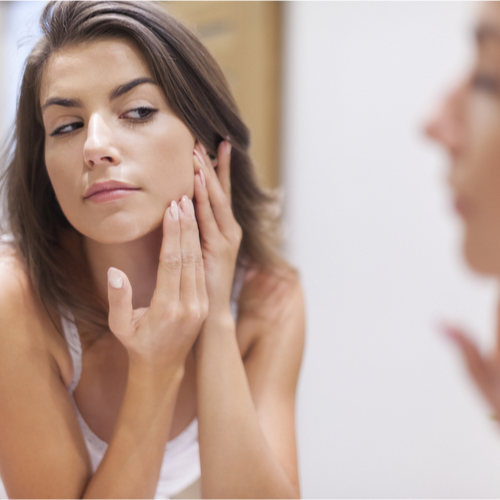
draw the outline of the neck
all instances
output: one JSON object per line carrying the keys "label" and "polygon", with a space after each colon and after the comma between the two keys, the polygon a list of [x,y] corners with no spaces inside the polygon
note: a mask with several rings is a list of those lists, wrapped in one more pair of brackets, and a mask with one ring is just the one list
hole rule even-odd
{"label": "neck", "polygon": [[116,244],[103,244],[88,238],[84,238],[84,245],[93,279],[100,297],[107,303],[107,272],[110,267],[116,267],[126,274],[132,286],[133,296],[132,302],[134,309],[141,307],[149,307],[156,285],[156,281],[162,237],[162,228],[161,225],[158,229],[134,241]]}

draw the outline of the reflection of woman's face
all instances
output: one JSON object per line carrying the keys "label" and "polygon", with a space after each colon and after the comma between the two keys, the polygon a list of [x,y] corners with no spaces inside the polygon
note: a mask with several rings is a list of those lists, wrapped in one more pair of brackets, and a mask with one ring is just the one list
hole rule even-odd
{"label": "reflection of woman's face", "polygon": [[[160,88],[152,82],[152,75],[141,53],[135,44],[125,39],[109,39],[71,47],[51,55],[43,72],[40,95],[45,133],[45,160],[48,173],[62,210],[72,225],[85,236],[104,243],[117,243],[136,239],[157,228],[169,203],[185,194],[192,197],[194,184],[193,156],[194,138],[182,121],[173,114]],[[109,181],[116,181],[122,184],[100,185]],[[92,195],[94,188],[100,191]]]}
{"label": "reflection of woman's face", "polygon": [[455,205],[464,222],[465,230],[464,249],[466,257],[471,266],[480,272],[500,274],[500,6],[494,1],[483,6],[477,30],[477,54],[475,63],[469,75],[451,92],[427,127],[428,134],[442,144],[447,150],[451,159],[450,183],[455,199]]}

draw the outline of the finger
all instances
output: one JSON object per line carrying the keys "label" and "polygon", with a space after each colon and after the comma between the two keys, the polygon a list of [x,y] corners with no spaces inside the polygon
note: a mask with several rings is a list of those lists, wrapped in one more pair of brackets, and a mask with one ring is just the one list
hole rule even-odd
{"label": "finger", "polygon": [[156,287],[151,302],[151,311],[163,311],[170,301],[177,301],[179,298],[180,281],[182,262],[180,243],[180,235],[179,208],[176,202],[172,201],[170,206],[165,212],[163,220],[163,238],[160,253]]}
{"label": "finger", "polygon": [[500,300],[497,305],[497,322],[496,326],[497,330],[496,347],[496,355],[500,357]]}
{"label": "finger", "polygon": [[202,169],[195,175],[195,181],[194,190],[196,202],[196,216],[200,229],[202,240],[205,240],[215,238],[220,232],[211,207],[207,189],[206,188],[206,179]]}
{"label": "finger", "polygon": [[204,163],[207,167],[210,166],[213,168],[217,167],[218,162],[216,158],[209,155],[205,146],[199,141],[196,142],[195,149],[196,149],[200,152],[203,158]]}
{"label": "finger", "polygon": [[202,170],[204,174],[209,200],[214,217],[221,232],[227,237],[229,237],[236,224],[232,211],[230,201],[223,190],[218,178],[217,175],[212,168],[207,167],[200,153],[195,148],[195,166],[197,171]]}
{"label": "finger", "polygon": [[118,338],[123,337],[129,334],[131,329],[133,312],[132,301],[132,291],[130,283],[125,273],[111,266],[108,270],[108,296],[109,308],[108,321],[111,332]]}
{"label": "finger", "polygon": [[231,146],[230,142],[226,141],[222,141],[219,145],[218,150],[218,162],[217,175],[221,186],[228,199],[231,205],[231,191],[230,170],[231,150]]}
{"label": "finger", "polygon": [[199,236],[195,219],[193,202],[184,194],[179,205],[180,209],[179,216],[181,232],[180,244],[182,260],[182,268],[180,280],[180,300],[185,305],[193,305],[197,299],[197,290],[196,270],[200,260],[202,260],[201,249],[198,252],[199,244]]}
{"label": "finger", "polygon": [[455,327],[448,326],[444,326],[444,332],[459,348],[466,364],[469,372],[479,387],[485,392],[489,392],[492,384],[491,373],[487,361],[482,355],[477,347],[462,331]]}

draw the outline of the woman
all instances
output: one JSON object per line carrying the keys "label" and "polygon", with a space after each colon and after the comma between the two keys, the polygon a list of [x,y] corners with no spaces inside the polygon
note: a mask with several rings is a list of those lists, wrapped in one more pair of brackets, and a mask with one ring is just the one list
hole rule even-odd
{"label": "woman", "polygon": [[304,329],[303,299],[297,276],[271,246],[270,199],[257,188],[248,152],[249,137],[218,66],[197,39],[168,14],[151,4],[126,2],[63,2],[47,4],[41,20],[44,36],[28,57],[21,88],[16,125],[16,140],[6,172],[9,224],[14,243],[3,248],[0,270],[0,438],[0,472],[8,495],[18,497],[100,498],[194,496],[197,477],[204,497],[299,497],[294,421],[295,394],[303,347]]}
{"label": "woman", "polygon": [[[477,53],[475,62],[470,72],[448,96],[427,126],[427,134],[446,148],[451,159],[450,184],[453,192],[456,210],[464,222],[464,234],[463,247],[465,256],[470,266],[479,273],[500,277],[500,7],[497,2],[487,2],[482,7],[476,32]],[[488,355],[482,355],[472,340],[456,327],[445,326],[445,331],[460,349],[473,379],[497,415],[500,415],[500,324],[499,320],[496,351]]]}

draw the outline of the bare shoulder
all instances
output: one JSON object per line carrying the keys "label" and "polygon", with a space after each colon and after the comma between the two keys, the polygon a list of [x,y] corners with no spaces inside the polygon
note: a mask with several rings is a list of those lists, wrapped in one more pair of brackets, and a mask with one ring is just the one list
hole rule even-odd
{"label": "bare shoulder", "polygon": [[6,245],[0,245],[0,315],[7,320],[2,322],[0,329],[5,328],[17,323],[27,317],[32,318],[36,312],[34,295],[29,278],[20,258],[14,249]]}
{"label": "bare shoulder", "polygon": [[7,245],[0,245],[0,316],[2,320],[0,324],[0,351],[7,355],[13,348],[18,353],[22,350],[43,353],[55,362],[62,378],[67,382],[71,376],[72,368],[68,364],[69,360],[65,343],[53,321],[39,299],[32,285],[27,272],[21,259],[14,249]]}
{"label": "bare shoulder", "polygon": [[248,272],[242,290],[239,302],[238,333],[240,345],[244,344],[250,353],[256,343],[267,345],[269,349],[281,349],[286,346],[296,352],[296,358],[300,360],[302,356],[305,332],[305,314],[303,293],[298,273],[294,269],[287,268],[274,271],[262,271],[254,270]]}
{"label": "bare shoulder", "polygon": [[[0,250],[0,369],[0,475],[10,498],[52,498],[57,497],[78,498],[89,475],[90,466],[88,457],[61,368],[65,356],[69,357],[64,343],[32,287],[28,276],[20,259],[12,249],[1,245]],[[71,376],[68,368],[66,378]]]}
{"label": "bare shoulder", "polygon": [[297,272],[292,269],[281,269],[274,271],[267,271],[253,270],[247,271],[239,301],[239,311],[241,316],[249,315],[275,321],[283,320],[291,316],[296,317],[297,314],[303,312],[304,304],[301,283]]}

